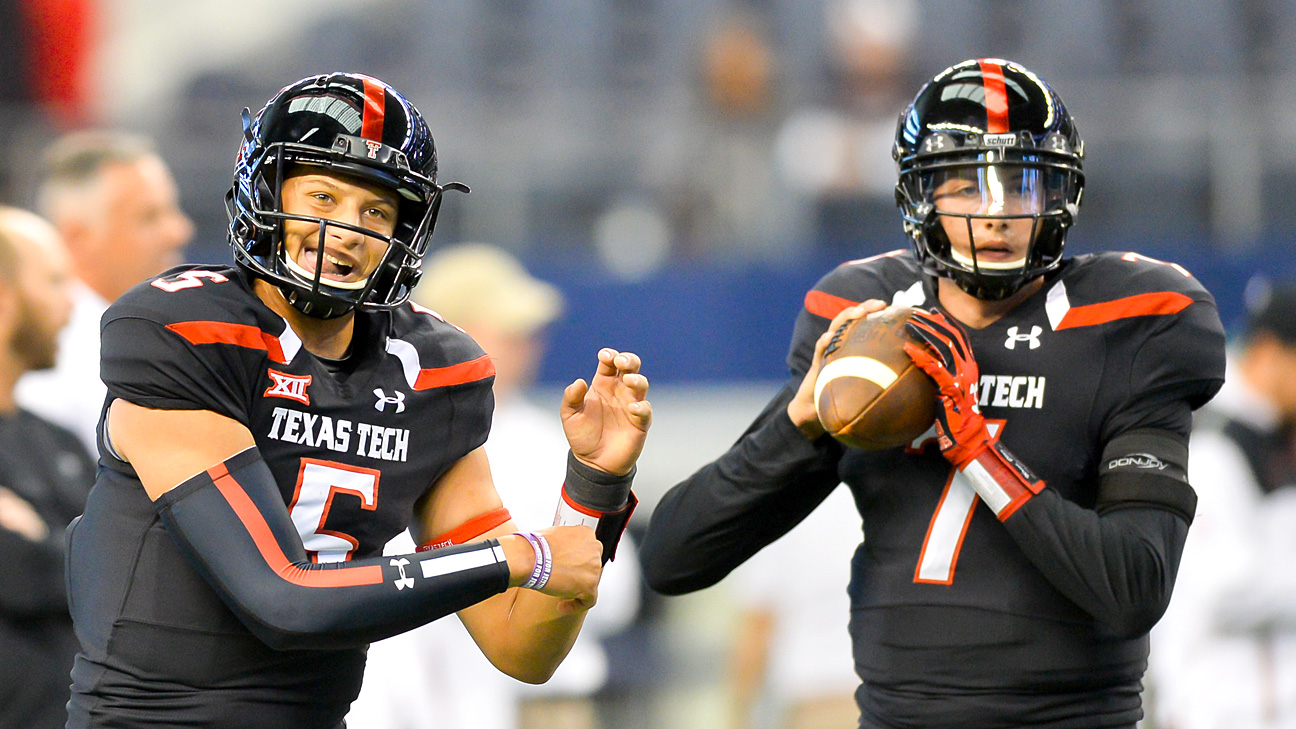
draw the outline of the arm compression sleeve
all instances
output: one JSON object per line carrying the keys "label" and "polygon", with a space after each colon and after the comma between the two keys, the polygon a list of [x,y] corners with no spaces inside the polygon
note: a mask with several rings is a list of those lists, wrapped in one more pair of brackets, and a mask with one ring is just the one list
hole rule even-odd
{"label": "arm compression sleeve", "polygon": [[269,469],[256,448],[249,448],[164,494],[154,504],[171,538],[251,632],[272,648],[337,648],[361,645],[403,632],[481,601],[508,588],[509,569],[497,539],[398,557],[380,557],[328,564],[314,564],[308,558]]}
{"label": "arm compression sleeve", "polygon": [[663,594],[676,595],[699,590],[717,583],[741,563],[799,523],[840,484],[836,466],[842,447],[826,434],[813,442],[806,439],[787,416],[786,407],[798,389],[801,378],[793,377],[729,451],[668,491],[654,510],[638,554],[648,586]]}
{"label": "arm compression sleeve", "polygon": [[1095,619],[1105,633],[1132,638],[1149,631],[1168,606],[1195,503],[1195,495],[1186,480],[1187,449],[1177,437],[1165,432],[1140,431],[1116,437],[1104,450],[1096,509],[1086,509],[1045,488],[1002,523],[1049,582]]}

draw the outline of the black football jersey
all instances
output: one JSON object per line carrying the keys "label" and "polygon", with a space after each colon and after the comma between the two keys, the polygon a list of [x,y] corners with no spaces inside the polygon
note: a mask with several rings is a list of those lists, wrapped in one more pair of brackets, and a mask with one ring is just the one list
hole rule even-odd
{"label": "black football jersey", "polygon": [[[1072,711],[1099,692],[1092,713],[1106,713],[1114,725],[1137,720],[1137,693],[1146,658],[1146,638],[1127,640],[1094,636],[1093,619],[1051,586],[965,480],[932,446],[933,430],[906,448],[881,451],[844,450],[837,474],[853,491],[866,535],[853,560],[851,629],[864,709],[902,717],[907,692],[990,694],[1000,691],[1074,693]],[[1095,506],[1102,447],[1117,435],[1146,427],[1188,436],[1192,409],[1208,400],[1220,386],[1222,329],[1211,295],[1181,268],[1130,253],[1106,253],[1072,259],[1047,280],[1042,291],[984,329],[965,329],[979,366],[978,403],[994,436],[1061,497],[1087,508]],[[868,299],[929,309],[936,304],[935,289],[908,253],[896,252],[843,265],[824,278],[807,296],[788,362],[799,377],[808,369],[815,342],[831,318],[845,306]],[[990,727],[998,707],[964,703],[945,707],[960,714],[904,717],[927,726],[948,725],[953,717]],[[1026,700],[1016,709],[1045,721],[1052,707]]]}
{"label": "black football jersey", "polygon": [[[286,321],[259,301],[246,274],[231,267],[185,266],[137,286],[114,303],[102,320],[102,375],[109,394],[152,409],[207,409],[246,424],[274,477],[308,553],[319,563],[380,555],[385,542],[409,526],[414,504],[451,465],[485,442],[491,422],[493,365],[466,333],[411,304],[390,312],[358,312],[352,351],[344,361],[323,360],[306,351]],[[204,726],[219,717],[222,726],[337,726],[360,687],[364,650],[272,650],[252,636],[172,543],[130,465],[117,458],[101,432],[100,474],[84,514],[71,533],[69,573],[72,610],[82,648],[73,672],[72,726]]]}
{"label": "black football jersey", "polygon": [[[964,328],[979,367],[978,402],[992,435],[1048,486],[1001,523],[939,451],[932,430],[904,447],[871,451],[847,448],[825,436],[810,442],[795,427],[785,413],[811,363],[815,343],[837,312],[867,299],[925,308],[938,307],[934,278],[924,274],[908,250],[842,264],[806,295],[790,349],[788,382],[729,451],[663,495],[640,545],[647,583],[672,595],[706,587],[800,522],[841,482],[848,484],[862,519],[863,539],[852,560],[850,633],[861,684],[856,696],[864,729],[933,727],[979,729],[1131,727],[1141,716],[1139,692],[1147,655],[1146,630],[1167,600],[1187,525],[1153,493],[1142,505],[1113,506],[1099,502],[1100,480],[1105,446],[1152,434],[1186,445],[1193,410],[1215,394],[1223,380],[1223,331],[1212,297],[1184,269],[1130,253],[1108,253],[1068,259],[1044,280],[1042,289],[999,320],[980,330]],[[1183,494],[1183,482],[1154,479],[1147,488]]]}

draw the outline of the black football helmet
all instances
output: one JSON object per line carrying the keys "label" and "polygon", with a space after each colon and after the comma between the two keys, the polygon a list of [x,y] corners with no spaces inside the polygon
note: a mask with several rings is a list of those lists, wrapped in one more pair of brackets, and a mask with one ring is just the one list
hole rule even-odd
{"label": "black football helmet", "polygon": [[[469,191],[462,183],[437,184],[437,157],[433,138],[420,112],[404,96],[382,81],[356,73],[335,73],[305,78],[280,90],[253,119],[246,108],[243,113],[244,138],[236,158],[233,184],[226,196],[230,240],[235,262],[255,275],[276,285],[296,309],[315,318],[334,318],[356,309],[391,309],[406,302],[420,275],[419,264],[426,253],[445,189]],[[328,219],[284,213],[280,191],[290,166],[308,166],[378,184],[399,193],[396,228],[390,237]],[[343,227],[387,242],[388,248],[375,271],[363,281],[343,283],[322,278],[323,265],[310,272],[290,261],[283,247],[283,221],[291,219],[316,223],[322,238],[328,226]]]}
{"label": "black football helmet", "polygon": [[[1059,266],[1068,229],[1076,220],[1083,190],[1083,144],[1072,118],[1055,92],[1038,76],[1017,64],[999,59],[972,59],[947,68],[923,86],[899,120],[893,151],[899,174],[896,195],[906,233],[911,237],[917,258],[927,272],[951,278],[966,292],[987,301],[1009,297],[1029,281]],[[961,220],[972,240],[973,220],[1029,218],[1033,223],[1026,257],[1011,262],[979,260],[975,245],[968,256],[953,248],[942,221]],[[971,201],[977,212],[961,213],[938,209],[933,193],[946,181],[956,177],[968,181],[965,194],[981,199]]]}

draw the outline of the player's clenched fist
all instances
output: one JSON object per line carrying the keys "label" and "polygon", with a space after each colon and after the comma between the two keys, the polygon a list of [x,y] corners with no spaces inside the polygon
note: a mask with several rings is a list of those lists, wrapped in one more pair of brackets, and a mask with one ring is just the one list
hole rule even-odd
{"label": "player's clenched fist", "polygon": [[539,592],[563,599],[559,606],[560,612],[588,609],[594,605],[597,599],[597,589],[601,575],[603,546],[595,536],[594,530],[586,526],[556,526],[541,530],[537,533],[543,536],[551,553],[552,569],[547,583]]}

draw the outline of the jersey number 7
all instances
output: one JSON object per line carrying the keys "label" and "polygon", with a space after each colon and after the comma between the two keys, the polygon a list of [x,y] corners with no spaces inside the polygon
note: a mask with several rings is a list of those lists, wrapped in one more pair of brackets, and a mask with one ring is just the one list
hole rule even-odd
{"label": "jersey number 7", "polygon": [[[976,506],[981,501],[970,480],[958,470],[951,466],[950,475],[931,520],[914,575],[914,583],[950,585],[953,581],[955,568],[961,547]],[[993,439],[997,440],[1002,433],[1004,421],[987,419],[987,426]]]}

